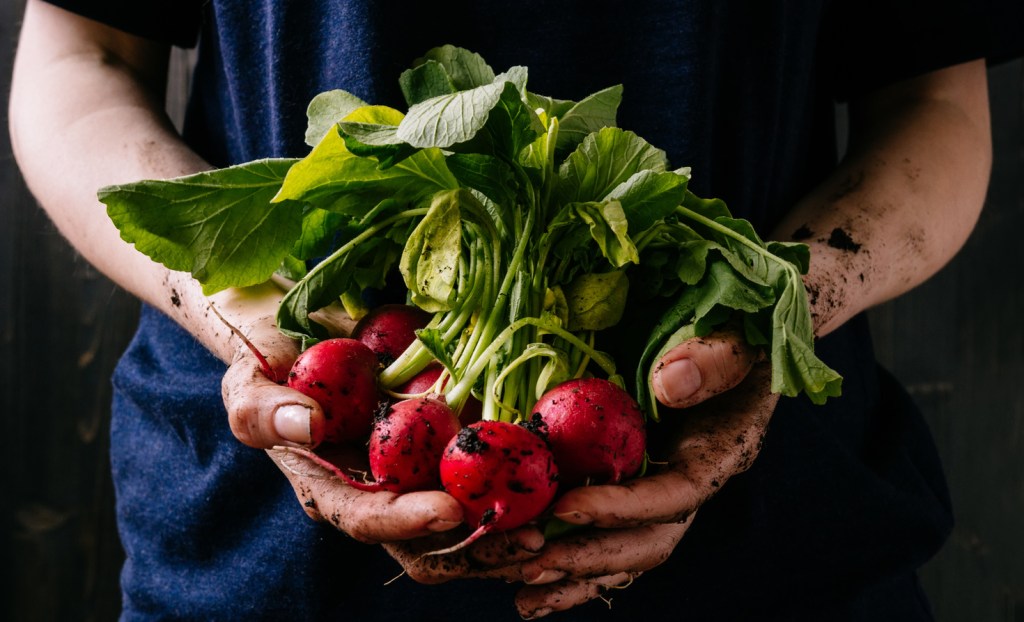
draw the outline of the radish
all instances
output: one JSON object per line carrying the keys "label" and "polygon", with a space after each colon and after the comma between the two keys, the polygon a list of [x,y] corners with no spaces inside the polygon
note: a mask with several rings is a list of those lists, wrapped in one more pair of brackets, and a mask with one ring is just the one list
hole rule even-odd
{"label": "radish", "polygon": [[443,401],[427,397],[403,400],[391,405],[385,413],[376,419],[369,441],[369,466],[379,488],[396,492],[407,492],[437,488],[440,482],[439,466],[443,452],[451,439],[456,436],[461,426],[457,418]]}
{"label": "radish", "polygon": [[380,397],[376,377],[379,363],[373,351],[361,342],[351,338],[335,338],[319,342],[302,352],[293,364],[288,376],[287,385],[316,400],[323,410],[325,419],[321,429],[310,430],[315,445],[321,441],[336,442],[345,442],[365,439],[369,433],[373,419]]}
{"label": "radish", "polygon": [[592,481],[603,483],[616,483],[637,473],[643,464],[645,453],[646,437],[644,416],[637,403],[625,390],[610,381],[599,378],[582,378],[564,382],[545,393],[534,406],[531,425],[539,426],[546,434],[548,442],[559,466],[562,484],[572,486]]}
{"label": "radish", "polygon": [[351,337],[362,342],[375,352],[383,364],[387,365],[401,355],[416,339],[416,330],[426,327],[432,319],[432,315],[415,306],[400,304],[386,304],[371,309],[357,324],[353,330]]}
{"label": "radish", "polygon": [[375,421],[369,439],[369,468],[375,482],[356,479],[333,463],[309,449],[283,446],[278,449],[306,458],[358,490],[374,492],[384,490],[399,493],[404,493],[438,488],[440,482],[439,467],[442,455],[449,441],[456,436],[461,426],[454,414],[442,401],[432,398],[415,398],[400,401],[388,407]]}
{"label": "radish", "polygon": [[393,388],[392,391],[397,394],[404,395],[418,395],[427,393],[432,391],[436,392],[434,386],[444,370],[444,367],[439,363],[434,362],[429,364],[420,372],[405,382]]}
{"label": "radish", "polygon": [[503,531],[520,526],[535,518],[546,509],[554,497],[558,487],[558,468],[544,439],[522,426],[502,421],[480,421],[464,428],[450,441],[442,456],[440,474],[442,487],[462,504],[467,523],[476,528],[472,534],[454,546],[430,554],[441,554],[458,550],[488,533]]}

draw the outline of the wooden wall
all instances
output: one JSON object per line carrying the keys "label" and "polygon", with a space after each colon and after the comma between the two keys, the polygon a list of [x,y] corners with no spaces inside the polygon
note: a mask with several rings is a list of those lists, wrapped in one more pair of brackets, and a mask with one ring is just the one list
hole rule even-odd
{"label": "wooden wall", "polygon": [[[74,255],[35,205],[18,174],[5,130],[0,132],[0,374],[0,421],[4,429],[0,497],[3,524],[0,545],[0,619],[25,621],[114,620],[119,607],[118,570],[122,557],[113,520],[113,491],[109,480],[107,452],[109,377],[117,356],[130,337],[138,304]],[[1024,332],[1020,318],[1024,308],[1024,256],[1019,232],[1024,230],[1024,74],[1020,61],[990,71],[995,129],[996,168],[987,208],[967,248],[945,271],[910,296],[872,312],[880,357],[909,387],[927,412],[948,470],[959,517],[956,533],[945,549],[922,575],[941,622],[980,621],[1024,622],[1024,352]],[[0,93],[6,98],[13,48],[24,0],[6,0],[0,6]],[[184,81],[178,76],[173,91],[180,95]],[[8,126],[4,104],[0,124]]]}

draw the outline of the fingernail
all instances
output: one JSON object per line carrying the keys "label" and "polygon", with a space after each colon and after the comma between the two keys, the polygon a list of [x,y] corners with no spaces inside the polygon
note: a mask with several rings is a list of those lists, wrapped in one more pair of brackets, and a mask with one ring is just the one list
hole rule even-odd
{"label": "fingernail", "polygon": [[520,540],[520,545],[522,549],[530,553],[539,553],[543,548],[546,542],[543,534],[538,531],[538,532],[528,534]]}
{"label": "fingernail", "polygon": [[553,569],[544,569],[539,574],[534,577],[525,579],[525,584],[535,585],[552,583],[565,577],[566,573],[562,571]]}
{"label": "fingernail", "polygon": [[660,393],[668,400],[669,405],[678,404],[689,398],[700,389],[703,380],[700,369],[691,359],[685,358],[673,361],[658,369],[654,376],[654,382],[659,385]]}
{"label": "fingernail", "polygon": [[453,521],[441,519],[435,519],[427,524],[427,529],[432,532],[441,532],[451,530],[462,523],[459,521]]}
{"label": "fingernail", "polygon": [[552,612],[552,608],[545,607],[536,610],[530,614],[521,617],[525,620],[531,620],[546,616]]}
{"label": "fingernail", "polygon": [[276,433],[282,438],[295,443],[307,444],[311,443],[311,411],[308,407],[298,404],[289,404],[280,407],[274,412],[273,422]]}
{"label": "fingernail", "polygon": [[565,522],[577,525],[585,525],[590,524],[594,521],[592,517],[584,513],[576,511],[569,511],[567,512],[555,513],[554,515]]}

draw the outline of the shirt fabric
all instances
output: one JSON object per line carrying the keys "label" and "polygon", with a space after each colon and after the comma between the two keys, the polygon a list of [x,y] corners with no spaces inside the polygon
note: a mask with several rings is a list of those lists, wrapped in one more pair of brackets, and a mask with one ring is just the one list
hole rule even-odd
{"label": "shirt fabric", "polygon": [[[572,100],[619,82],[625,90],[618,123],[665,149],[673,166],[691,166],[695,193],[723,198],[734,212],[765,231],[836,164],[834,102],[936,68],[987,54],[1000,5],[906,2],[566,1],[398,3],[363,0],[309,3],[280,0],[150,1],[52,0],[56,4],[139,35],[182,45],[200,45],[184,137],[199,153],[216,165],[304,154],[305,106],[316,93],[342,87],[366,101],[403,108],[396,76],[427,49],[450,42],[478,52],[499,72],[515,64],[528,66],[530,91]],[[844,376],[844,396],[817,407],[802,399],[782,399],[752,469],[733,478],[704,506],[670,560],[610,596],[555,616],[552,620],[926,620],[931,615],[913,572],[939,549],[952,527],[949,497],[928,429],[906,393],[875,362],[866,320],[861,316],[817,343],[819,356]],[[111,449],[120,533],[128,557],[122,575],[125,620],[187,619],[392,620],[519,620],[511,602],[516,586],[481,579],[425,587],[399,575],[402,569],[382,551],[308,519],[287,482],[262,452],[242,446],[231,435],[219,393],[224,366],[167,317],[145,306],[138,332],[116,370]]]}

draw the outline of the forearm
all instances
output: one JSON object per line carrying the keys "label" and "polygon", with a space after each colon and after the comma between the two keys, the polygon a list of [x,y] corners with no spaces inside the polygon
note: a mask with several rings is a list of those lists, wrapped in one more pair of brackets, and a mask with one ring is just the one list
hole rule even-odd
{"label": "forearm", "polygon": [[851,106],[851,145],[847,158],[827,180],[797,205],[775,231],[776,239],[797,239],[811,245],[811,270],[805,278],[818,336],[827,334],[858,313],[893,298],[917,286],[945,265],[966,241],[981,211],[992,161],[984,62],[978,61],[940,71],[888,89]]}
{"label": "forearm", "polygon": [[[210,310],[198,284],[187,274],[173,272],[151,261],[122,240],[95,194],[101,186],[137,180],[176,177],[210,167],[184,144],[163,112],[163,82],[167,56],[166,48],[119,33],[47,5],[29,2],[16,60],[10,102],[10,126],[14,152],[31,191],[61,232],[84,258],[121,286],[176,319],[222,359],[229,360],[240,346]],[[268,332],[280,293],[267,287],[247,292],[226,292],[218,296],[217,305],[232,322],[249,325],[256,318],[267,318],[261,330]]]}

